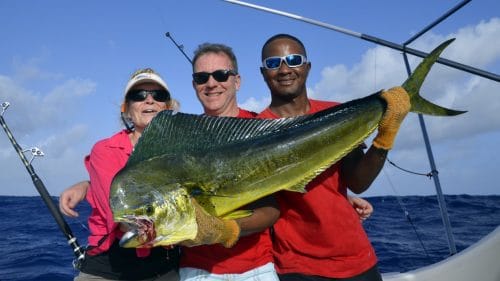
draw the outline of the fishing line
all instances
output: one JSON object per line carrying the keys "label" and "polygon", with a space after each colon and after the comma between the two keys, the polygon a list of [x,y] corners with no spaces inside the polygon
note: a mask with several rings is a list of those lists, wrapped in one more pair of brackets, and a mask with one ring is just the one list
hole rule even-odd
{"label": "fishing line", "polygon": [[[59,227],[67,239],[67,243],[72,247],[75,258],[72,265],[78,269],[84,259],[84,251],[78,243],[77,239],[73,234],[69,226],[63,217],[60,211],[56,206],[41,179],[39,178],[31,164],[35,157],[43,156],[43,152],[39,149],[35,147],[25,150],[23,150],[15,139],[7,125],[3,117],[6,110],[11,104],[7,102],[3,102],[1,105],[0,119],[0,123],[17,153],[31,177],[34,185]],[[27,152],[31,152],[32,158],[28,161],[25,154]]]}
{"label": "fishing line", "polygon": [[410,215],[410,214],[404,205],[400,197],[401,197],[397,192],[392,182],[385,169],[383,169],[385,175],[387,180],[388,181],[391,188],[396,195],[397,196],[395,196],[399,205],[403,211],[407,220],[410,224],[411,225],[414,232],[425,254],[430,261],[430,256],[422,240]]}

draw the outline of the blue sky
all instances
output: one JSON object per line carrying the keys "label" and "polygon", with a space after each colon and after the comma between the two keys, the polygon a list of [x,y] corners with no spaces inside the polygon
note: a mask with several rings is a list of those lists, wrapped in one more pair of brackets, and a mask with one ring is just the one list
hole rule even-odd
{"label": "blue sky", "polygon": [[[218,42],[232,46],[239,60],[239,68],[243,81],[238,96],[240,106],[259,112],[269,103],[269,94],[259,72],[261,47],[267,38],[277,33],[289,33],[301,38],[307,48],[312,67],[308,82],[309,95],[314,98],[344,102],[367,95],[380,89],[399,85],[405,80],[406,72],[400,52],[314,25],[218,0],[156,1],[0,1],[0,102],[8,101],[11,105],[3,116],[22,148],[40,147],[46,155],[33,161],[33,166],[51,194],[58,195],[64,188],[87,177],[82,160],[96,141],[120,130],[119,107],[128,77],[136,68],[153,67],[165,78],[173,95],[180,101],[182,112],[202,113],[191,85],[191,67],[186,59],[165,34],[169,31],[190,57],[199,43]],[[500,194],[500,153],[497,148],[500,138],[500,83],[438,64],[433,68],[422,89],[422,96],[443,106],[469,111],[458,118],[424,117],[444,194]],[[306,1],[251,0],[251,3],[299,15],[401,44],[456,5],[460,1],[332,1],[328,0]],[[441,55],[448,59],[500,74],[500,2],[493,0],[472,1],[449,18],[409,46],[427,52],[446,39],[453,37],[458,39]],[[403,125],[394,148],[389,155],[390,159],[406,169],[422,173],[430,172],[429,164],[418,119],[415,114],[410,114]],[[5,134],[0,132],[0,195],[38,195],[29,176]],[[365,196],[386,195],[435,195],[434,182],[426,177],[409,174],[387,165]],[[409,56],[411,67],[416,66],[421,58]]]}

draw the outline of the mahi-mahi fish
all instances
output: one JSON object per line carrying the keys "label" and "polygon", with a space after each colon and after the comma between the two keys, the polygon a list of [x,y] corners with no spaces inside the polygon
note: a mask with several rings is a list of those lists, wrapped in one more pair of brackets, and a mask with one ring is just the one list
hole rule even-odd
{"label": "mahi-mahi fish", "polygon": [[[197,227],[192,197],[210,214],[223,218],[233,218],[249,215],[249,211],[238,209],[249,203],[281,190],[304,192],[306,184],[359,145],[375,130],[386,108],[386,104],[378,92],[363,98],[350,101],[314,114],[292,118],[272,119],[248,119],[187,114],[169,111],[160,112],[151,122],[139,140],[125,167],[114,177],[111,188],[110,202],[115,222],[127,223],[129,230],[120,241],[121,247],[149,247],[170,245],[196,238]],[[418,92],[429,70],[441,53],[454,39],[443,43],[429,54],[402,85],[410,96],[411,112],[448,117],[465,112],[440,107],[422,98]]]}

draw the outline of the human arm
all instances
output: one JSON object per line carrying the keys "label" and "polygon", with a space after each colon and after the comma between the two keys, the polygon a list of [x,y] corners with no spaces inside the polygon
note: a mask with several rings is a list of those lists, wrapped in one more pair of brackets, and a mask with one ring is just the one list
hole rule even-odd
{"label": "human arm", "polygon": [[207,245],[220,243],[227,248],[231,247],[238,241],[239,237],[245,236],[262,231],[272,226],[279,217],[279,211],[276,200],[272,196],[268,196],[242,208],[245,209],[252,209],[252,214],[247,217],[236,219],[231,219],[225,220],[211,215],[204,211],[202,207],[193,199],[193,203],[195,207],[196,217],[198,228],[197,236],[192,240],[184,241],[181,245],[190,247],[200,245]]}
{"label": "human arm", "polygon": [[351,204],[357,213],[361,220],[365,220],[370,217],[373,212],[373,206],[366,200],[362,198],[353,196],[348,196],[348,200]]}
{"label": "human arm", "polygon": [[74,209],[80,202],[84,200],[90,183],[89,181],[81,181],[69,187],[62,192],[59,198],[59,208],[61,212],[65,215],[69,217],[73,217],[74,218],[80,216]]}
{"label": "human arm", "polygon": [[252,203],[243,208],[252,210],[252,215],[245,217],[237,219],[236,220],[241,230],[240,237],[263,231],[272,226],[276,222],[280,215],[279,207],[275,198],[273,195],[270,195]]}
{"label": "human arm", "polygon": [[363,192],[368,188],[378,175],[384,164],[387,156],[388,150],[392,148],[396,135],[402,122],[409,111],[410,106],[409,96],[403,88],[399,87],[395,87],[383,92],[380,97],[385,100],[387,104],[386,110],[379,123],[378,132],[366,154],[363,152],[362,148],[357,148],[347,155],[342,161],[341,174],[345,183],[353,192],[358,194]]}
{"label": "human arm", "polygon": [[360,146],[358,147],[342,159],[341,170],[341,176],[344,182],[352,192],[359,194],[363,192],[368,188],[378,175],[384,164],[387,156],[387,151],[377,148],[372,145],[365,154]]}

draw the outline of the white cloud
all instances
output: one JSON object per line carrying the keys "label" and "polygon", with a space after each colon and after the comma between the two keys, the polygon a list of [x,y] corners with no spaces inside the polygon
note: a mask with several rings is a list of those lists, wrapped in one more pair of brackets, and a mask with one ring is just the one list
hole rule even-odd
{"label": "white cloud", "polygon": [[[71,116],[76,114],[75,108],[78,104],[81,97],[89,95],[95,91],[95,83],[89,80],[79,79],[70,79],[59,83],[54,89],[50,90],[46,93],[38,93],[24,88],[10,77],[0,76],[0,97],[2,101],[9,101],[11,105],[6,113],[13,118],[12,122],[19,126],[18,130],[22,132],[30,131],[47,124],[52,124],[56,126]],[[67,118],[62,118],[65,114]]]}
{"label": "white cloud", "polygon": [[55,73],[49,72],[40,68],[40,65],[47,61],[50,56],[50,51],[42,46],[40,55],[36,57],[32,57],[27,59],[23,59],[18,57],[14,57],[12,61],[12,66],[15,72],[14,78],[19,81],[42,80],[48,80],[61,79],[63,75],[59,73]]}
{"label": "white cloud", "polygon": [[491,63],[499,58],[500,54],[500,18],[493,18],[487,21],[482,21],[478,24],[474,26],[468,26],[460,29],[455,33],[452,34],[448,37],[456,38],[454,45],[446,54],[450,59],[457,60],[465,64],[470,64],[477,67],[484,67],[491,64]]}

